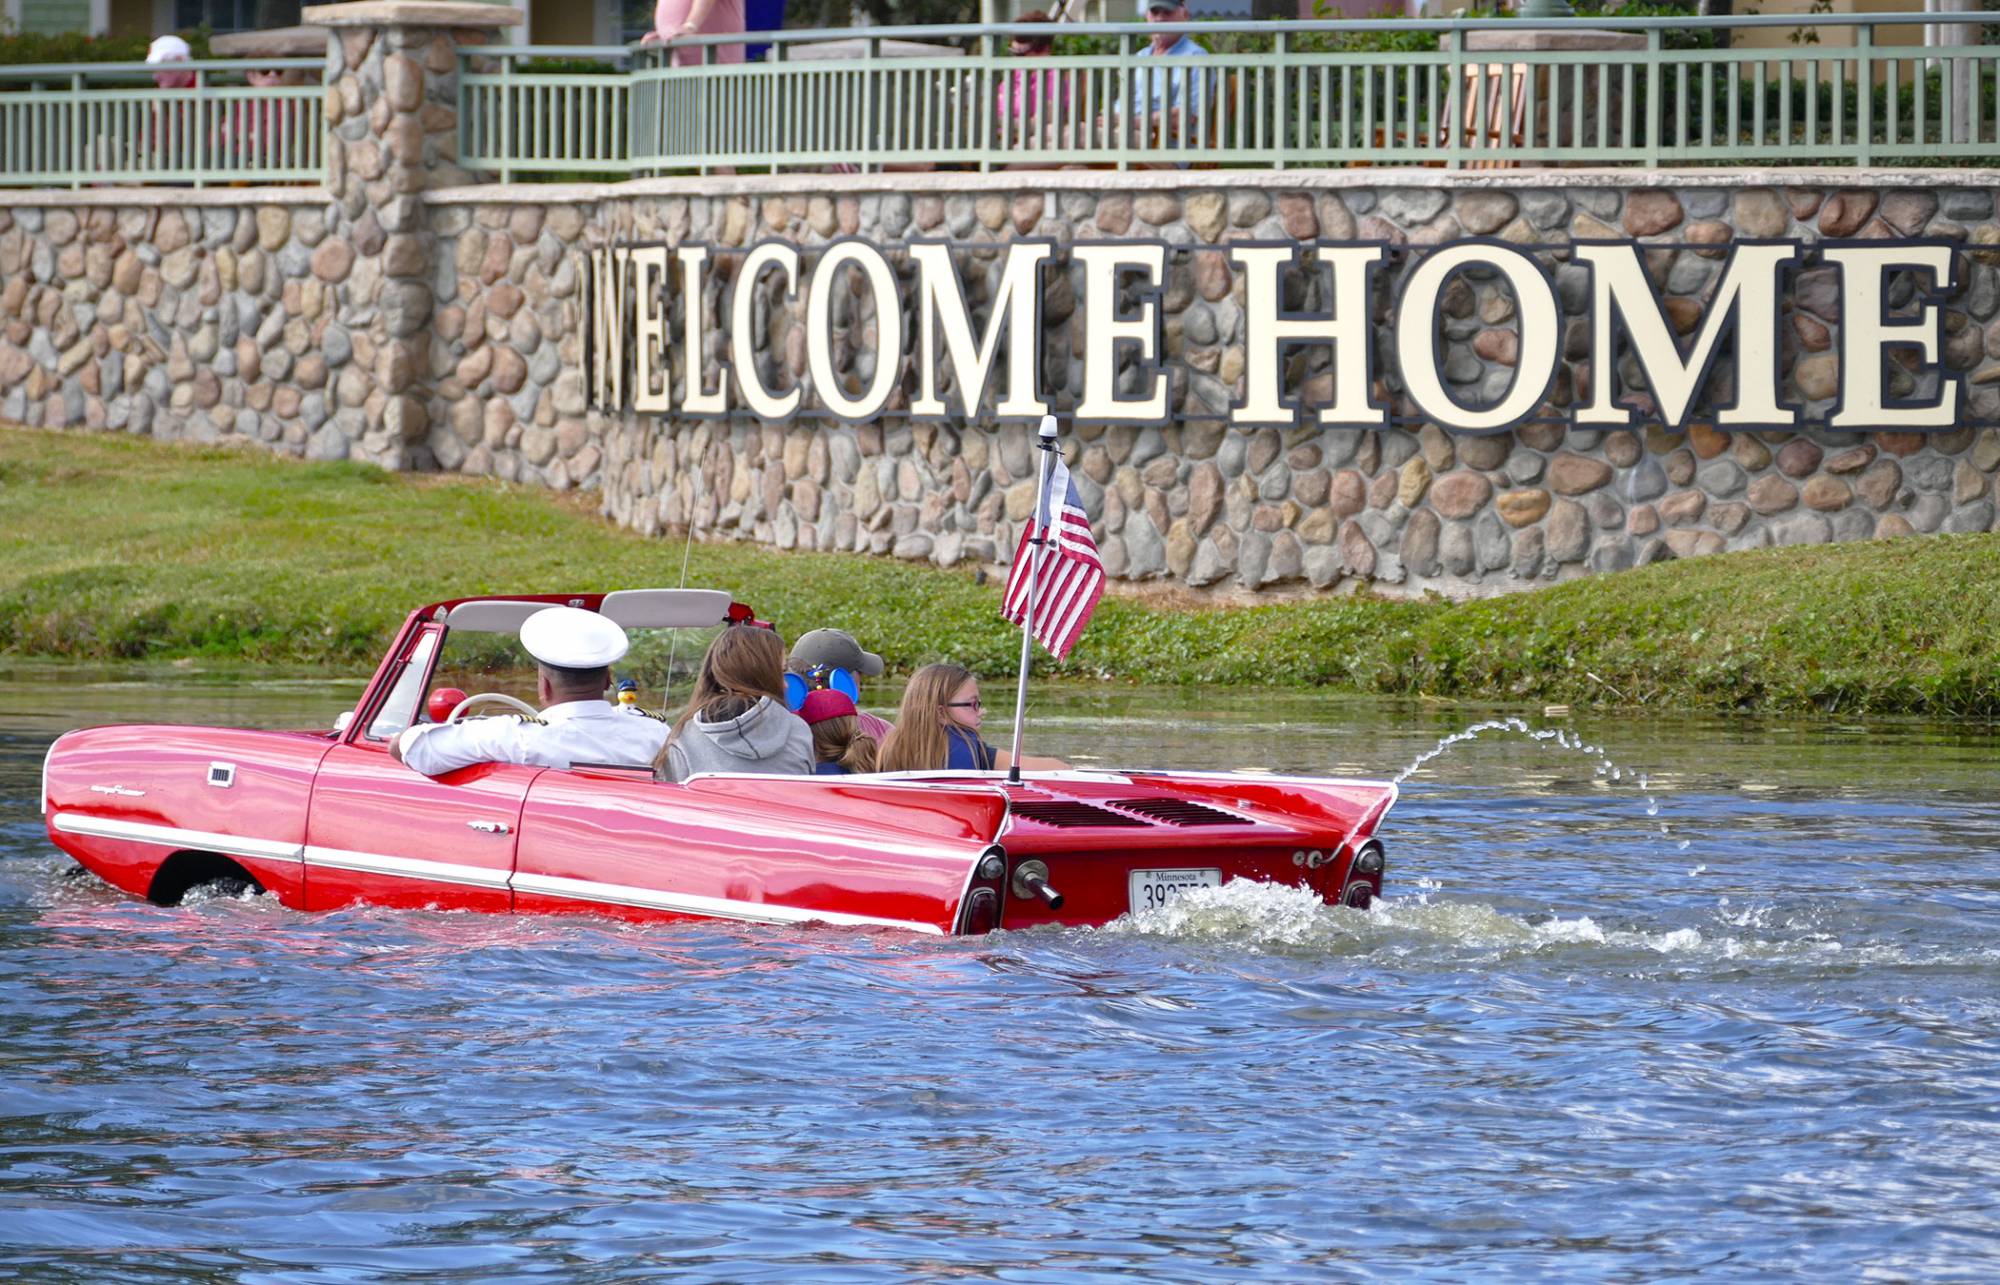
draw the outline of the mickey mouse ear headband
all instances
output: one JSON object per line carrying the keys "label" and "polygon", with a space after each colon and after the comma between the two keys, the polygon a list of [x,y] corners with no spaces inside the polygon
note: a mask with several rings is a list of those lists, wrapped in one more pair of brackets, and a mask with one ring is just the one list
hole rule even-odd
{"label": "mickey mouse ear headband", "polygon": [[858,680],[854,673],[846,668],[822,664],[813,666],[804,673],[786,672],[784,681],[787,707],[794,712],[798,712],[809,693],[818,690],[831,690],[839,692],[858,702],[860,691]]}

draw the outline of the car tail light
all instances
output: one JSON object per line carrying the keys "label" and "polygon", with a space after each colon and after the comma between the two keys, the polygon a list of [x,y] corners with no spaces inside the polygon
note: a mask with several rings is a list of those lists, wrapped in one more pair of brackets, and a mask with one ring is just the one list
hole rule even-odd
{"label": "car tail light", "polygon": [[962,934],[984,934],[1002,927],[1004,898],[1003,893],[1008,866],[1005,850],[1000,844],[993,844],[983,852],[974,865],[957,921],[956,931]]}
{"label": "car tail light", "polygon": [[1385,851],[1380,841],[1371,838],[1357,849],[1349,865],[1346,884],[1341,897],[1341,903],[1357,909],[1366,909],[1378,893],[1386,863]]}
{"label": "car tail light", "polygon": [[992,932],[999,926],[999,896],[990,888],[977,888],[969,897],[961,919],[960,932],[970,935],[980,935]]}

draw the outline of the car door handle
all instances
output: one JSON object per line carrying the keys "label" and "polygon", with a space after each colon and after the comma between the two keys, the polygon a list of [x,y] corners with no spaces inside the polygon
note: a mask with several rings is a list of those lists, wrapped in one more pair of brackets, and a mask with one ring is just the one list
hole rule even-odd
{"label": "car door handle", "polygon": [[470,821],[466,823],[468,827],[485,833],[496,834],[505,834],[510,833],[510,827],[504,823],[492,821]]}

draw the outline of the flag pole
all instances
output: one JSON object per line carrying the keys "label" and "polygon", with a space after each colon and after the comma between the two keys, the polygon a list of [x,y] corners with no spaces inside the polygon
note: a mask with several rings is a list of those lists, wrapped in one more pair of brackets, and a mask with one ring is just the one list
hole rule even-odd
{"label": "flag pole", "polygon": [[1009,784],[1019,784],[1021,780],[1020,762],[1026,701],[1038,602],[1038,579],[1050,523],[1042,520],[1048,512],[1048,491],[1057,441],[1057,423],[1054,415],[1045,415],[1041,420],[1037,441],[1039,450],[1036,504],[1031,517],[1037,528],[1028,543],[1027,555],[1030,559],[1027,604],[1017,682],[1017,694],[1008,779]]}

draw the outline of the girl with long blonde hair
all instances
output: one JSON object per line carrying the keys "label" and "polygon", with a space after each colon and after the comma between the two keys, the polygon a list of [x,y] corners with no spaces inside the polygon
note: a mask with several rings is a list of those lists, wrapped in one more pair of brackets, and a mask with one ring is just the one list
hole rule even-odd
{"label": "girl with long blonde hair", "polygon": [[861,730],[857,708],[850,697],[840,691],[823,689],[811,692],[803,700],[798,712],[811,731],[815,763],[814,772],[820,776],[876,772],[879,749],[876,739]]}
{"label": "girl with long blonde hair", "polygon": [[672,734],[654,763],[656,779],[681,781],[698,772],[744,772],[766,774],[810,774],[813,766],[810,731],[785,707],[783,677],[784,644],[775,632],[757,625],[728,625],[712,642],[702,660],[688,704],[674,722]]}
{"label": "girl with long blonde hair", "polygon": [[[1007,771],[1012,763],[1011,754],[979,739],[983,710],[977,677],[957,664],[939,663],[919,668],[906,685],[896,724],[882,744],[878,762],[881,771]],[[1070,766],[1058,758],[1022,755],[1021,767],[1036,770],[1061,770]]]}

